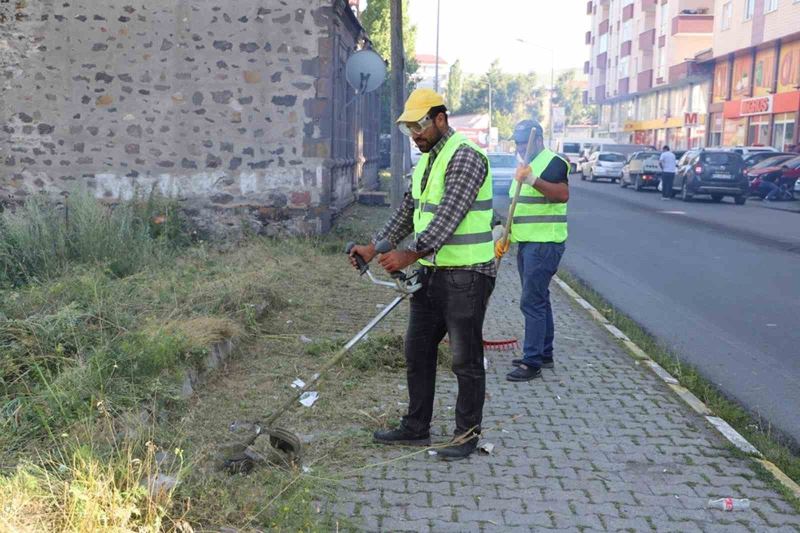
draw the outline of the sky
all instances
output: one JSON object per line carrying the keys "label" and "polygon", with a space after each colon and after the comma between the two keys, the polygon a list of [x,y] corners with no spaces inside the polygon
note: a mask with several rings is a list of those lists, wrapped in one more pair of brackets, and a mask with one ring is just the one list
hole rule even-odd
{"label": "sky", "polygon": [[[585,33],[589,28],[589,18],[586,14],[586,0],[438,0],[441,2],[439,55],[451,64],[460,58],[465,73],[485,73],[494,59],[500,59],[503,71],[517,73],[549,73],[551,66],[551,52],[533,45],[542,46],[555,51],[555,70],[582,68],[589,55],[589,48],[584,44]],[[409,15],[412,24],[417,26],[416,53],[436,54],[436,0],[410,0]],[[516,39],[523,39],[530,44],[519,43]]]}

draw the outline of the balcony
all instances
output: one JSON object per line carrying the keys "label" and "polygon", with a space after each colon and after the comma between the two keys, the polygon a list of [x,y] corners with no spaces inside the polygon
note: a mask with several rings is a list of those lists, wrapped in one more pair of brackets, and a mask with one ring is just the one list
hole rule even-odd
{"label": "balcony", "polygon": [[657,0],[641,0],[641,10],[646,13],[655,13],[657,6]]}
{"label": "balcony", "polygon": [[587,15],[591,15],[593,10],[593,4],[592,0],[589,0],[587,3],[587,8],[586,13]]}
{"label": "balcony", "polygon": [[604,71],[607,69],[607,65],[608,57],[607,52],[602,52],[604,53],[598,54],[596,64],[597,68]]}
{"label": "balcony", "polygon": [[601,35],[608,33],[609,29],[609,19],[604,19],[600,24],[598,30],[598,34]]}
{"label": "balcony", "polygon": [[624,96],[629,94],[629,79],[630,78],[626,77],[618,80],[618,85],[617,96]]}
{"label": "balcony", "polygon": [[632,47],[632,42],[629,40],[622,43],[620,49],[620,57],[625,57],[630,56]]}
{"label": "balcony", "polygon": [[673,18],[672,23],[672,35],[687,34],[694,34],[713,33],[714,15],[695,15],[681,14]]}
{"label": "balcony", "polygon": [[591,31],[587,31],[585,35],[585,44],[589,45],[590,44],[592,43],[592,36]]}
{"label": "balcony", "polygon": [[594,99],[595,103],[601,103],[605,101],[605,87],[604,85],[600,85],[595,88],[595,92]]}
{"label": "balcony", "polygon": [[625,6],[622,11],[622,22],[632,19],[634,15],[634,4],[630,4],[626,6]]}
{"label": "balcony", "polygon": [[645,51],[652,51],[655,43],[655,38],[656,34],[655,29],[653,29],[643,32],[639,36],[639,41],[638,46],[640,50]]}
{"label": "balcony", "polygon": [[637,91],[639,92],[647,90],[653,87],[653,72],[652,68],[647,70],[641,71],[637,74]]}

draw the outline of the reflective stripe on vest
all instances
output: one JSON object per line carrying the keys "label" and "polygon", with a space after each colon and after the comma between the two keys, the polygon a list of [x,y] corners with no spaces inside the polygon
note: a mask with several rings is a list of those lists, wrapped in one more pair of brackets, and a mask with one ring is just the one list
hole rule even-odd
{"label": "reflective stripe on vest", "polygon": [[[541,192],[529,185],[524,184],[521,189],[520,196],[511,225],[510,240],[514,242],[564,242],[568,237],[567,220],[567,203],[550,202]],[[533,175],[540,176],[554,159],[560,159],[569,169],[569,164],[552,151],[545,149],[537,155],[530,165]],[[517,183],[513,181],[508,195],[513,197]]]}
{"label": "reflective stripe on vest", "polygon": [[435,254],[433,263],[423,259],[419,261],[424,265],[446,267],[468,266],[490,262],[494,257],[494,248],[491,224],[493,216],[492,197],[492,177],[488,159],[482,149],[470,141],[462,134],[456,132],[448,140],[432,164],[424,190],[422,190],[422,179],[427,168],[429,159],[429,153],[422,154],[412,177],[412,196],[414,200],[414,229],[416,237],[425,230],[435,216],[445,191],[445,175],[448,164],[457,150],[466,145],[478,152],[486,161],[488,172],[473,204],[451,237]]}

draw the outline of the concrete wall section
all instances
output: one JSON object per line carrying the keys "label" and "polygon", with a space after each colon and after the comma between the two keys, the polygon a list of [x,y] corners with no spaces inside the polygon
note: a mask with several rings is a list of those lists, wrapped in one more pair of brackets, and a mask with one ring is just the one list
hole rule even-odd
{"label": "concrete wall section", "polygon": [[[267,232],[309,233],[324,230],[329,217],[331,151],[330,112],[331,82],[320,74],[332,58],[321,57],[320,44],[330,46],[332,27],[337,23],[336,1],[314,0],[268,1],[130,0],[117,2],[40,0],[17,11],[17,20],[0,26],[0,58],[5,76],[0,115],[0,196],[13,201],[41,191],[56,194],[84,185],[98,196],[111,201],[154,189],[181,198],[191,210],[211,215],[208,221],[236,225],[245,212]],[[348,28],[351,51],[360,28]]]}

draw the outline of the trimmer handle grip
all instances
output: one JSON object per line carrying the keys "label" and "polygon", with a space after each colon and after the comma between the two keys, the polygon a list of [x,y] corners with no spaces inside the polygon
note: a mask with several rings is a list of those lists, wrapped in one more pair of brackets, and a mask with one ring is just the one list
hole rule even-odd
{"label": "trimmer handle grip", "polygon": [[[389,252],[394,248],[391,242],[386,239],[382,239],[376,243],[375,248],[376,252],[381,254]],[[405,274],[401,271],[390,272],[391,279],[401,280],[401,281],[406,279]]]}
{"label": "trimmer handle grip", "polygon": [[[367,262],[358,254],[356,253],[351,256],[356,260],[361,276],[369,269]],[[348,242],[345,249],[345,254],[351,255],[351,250],[356,246],[354,242]]]}

